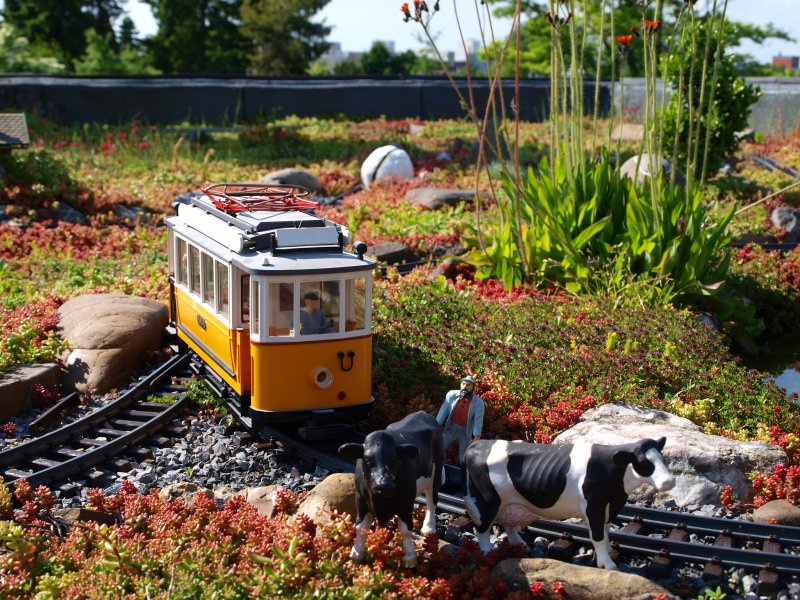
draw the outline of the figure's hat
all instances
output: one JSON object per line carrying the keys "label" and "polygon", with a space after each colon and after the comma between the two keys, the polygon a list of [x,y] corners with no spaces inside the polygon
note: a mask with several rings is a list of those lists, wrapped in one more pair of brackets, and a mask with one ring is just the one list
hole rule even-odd
{"label": "figure's hat", "polygon": [[466,376],[461,378],[461,382],[466,381],[470,383],[474,386],[477,384],[472,376]]}

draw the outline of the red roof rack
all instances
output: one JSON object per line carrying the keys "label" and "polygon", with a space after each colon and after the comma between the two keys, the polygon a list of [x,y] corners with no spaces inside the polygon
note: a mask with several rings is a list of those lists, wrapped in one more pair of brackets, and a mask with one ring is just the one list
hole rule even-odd
{"label": "red roof rack", "polygon": [[305,197],[311,194],[309,190],[301,186],[291,185],[266,185],[254,183],[221,183],[208,186],[201,190],[211,201],[215,207],[229,214],[248,211],[279,211],[317,209],[320,203]]}

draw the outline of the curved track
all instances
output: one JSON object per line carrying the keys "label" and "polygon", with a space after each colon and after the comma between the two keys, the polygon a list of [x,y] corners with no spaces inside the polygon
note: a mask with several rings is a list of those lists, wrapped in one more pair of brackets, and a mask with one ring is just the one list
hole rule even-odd
{"label": "curved track", "polygon": [[[100,409],[65,426],[27,442],[0,452],[0,475],[8,484],[24,477],[32,487],[43,485],[53,486],[68,479],[85,479],[91,483],[100,484],[103,475],[93,468],[105,464],[116,471],[125,470],[127,460],[114,458],[127,451],[137,452],[136,445],[160,431],[176,436],[184,434],[179,427],[173,431],[167,425],[181,415],[186,403],[184,382],[192,375],[187,371],[188,356],[174,356],[113,401]],[[74,492],[75,485],[68,484],[63,493]],[[165,403],[148,401],[151,397],[164,398]]]}

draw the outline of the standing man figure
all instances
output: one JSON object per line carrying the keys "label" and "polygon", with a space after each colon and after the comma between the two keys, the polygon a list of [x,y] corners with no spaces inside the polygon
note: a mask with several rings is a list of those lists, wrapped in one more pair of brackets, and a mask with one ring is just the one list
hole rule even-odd
{"label": "standing man figure", "polygon": [[481,398],[474,393],[475,387],[475,380],[470,376],[464,376],[460,382],[460,390],[452,390],[447,393],[445,400],[437,416],[437,422],[445,427],[443,431],[445,448],[455,441],[459,443],[459,461],[463,464],[466,447],[472,440],[479,439],[481,434],[484,416],[484,404]]}

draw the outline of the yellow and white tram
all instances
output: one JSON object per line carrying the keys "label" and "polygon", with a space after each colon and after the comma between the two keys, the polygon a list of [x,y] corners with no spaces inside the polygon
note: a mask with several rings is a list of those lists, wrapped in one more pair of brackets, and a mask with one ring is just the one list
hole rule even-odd
{"label": "yellow and white tram", "polygon": [[229,390],[234,412],[254,428],[270,423],[306,421],[330,414],[367,412],[373,401],[371,393],[371,296],[374,261],[364,256],[366,245],[356,243],[352,252],[344,248],[350,244],[348,228],[312,214],[315,203],[306,199],[307,190],[291,186],[266,186],[250,184],[217,184],[195,193],[177,197],[176,215],[164,219],[168,228],[171,319],[179,337]]}

